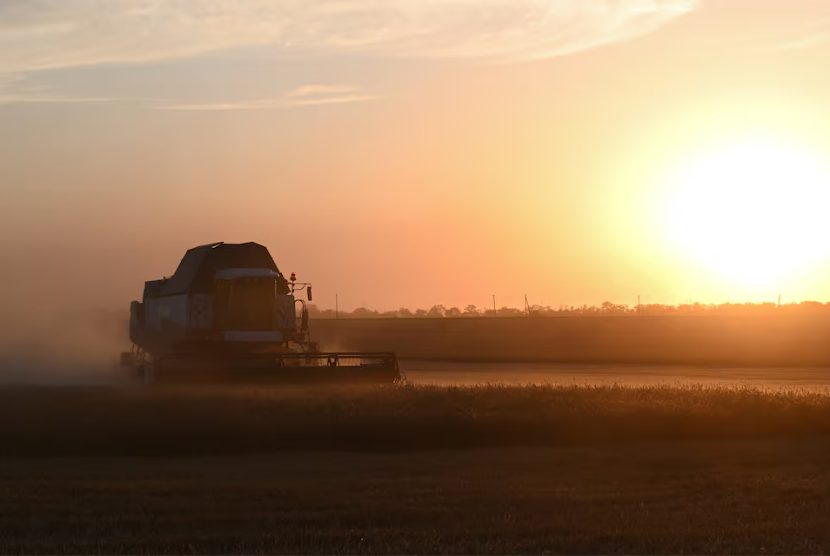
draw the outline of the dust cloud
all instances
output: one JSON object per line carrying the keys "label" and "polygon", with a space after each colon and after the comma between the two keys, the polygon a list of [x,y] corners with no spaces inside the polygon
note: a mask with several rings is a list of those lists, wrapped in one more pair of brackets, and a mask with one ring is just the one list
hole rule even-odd
{"label": "dust cloud", "polygon": [[28,315],[24,318],[11,319],[8,315],[0,320],[0,385],[81,385],[104,384],[114,382],[118,376],[117,370],[120,352],[131,349],[127,331],[128,321],[126,313],[119,311],[89,311],[77,310],[43,315]]}

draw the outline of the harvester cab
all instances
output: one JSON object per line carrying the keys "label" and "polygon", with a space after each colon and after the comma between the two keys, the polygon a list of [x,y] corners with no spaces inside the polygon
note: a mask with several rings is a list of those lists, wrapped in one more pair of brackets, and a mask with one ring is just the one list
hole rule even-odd
{"label": "harvester cab", "polygon": [[134,350],[122,355],[122,365],[146,382],[195,383],[219,380],[260,382],[270,380],[293,382],[391,382],[401,379],[395,353],[322,353],[311,339],[308,305],[298,296],[304,291],[309,302],[313,300],[311,284],[298,282],[294,272],[286,279],[265,247],[254,243],[238,244],[215,243],[188,250],[175,273],[170,277],[145,283],[143,300],[131,302],[130,335]]}

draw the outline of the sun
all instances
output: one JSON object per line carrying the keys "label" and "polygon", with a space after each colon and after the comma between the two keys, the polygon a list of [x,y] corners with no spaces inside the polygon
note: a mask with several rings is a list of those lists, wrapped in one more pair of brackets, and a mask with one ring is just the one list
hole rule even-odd
{"label": "sun", "polygon": [[830,250],[830,172],[822,159],[808,149],[768,140],[740,141],[703,155],[680,169],[669,185],[670,199],[667,214],[667,227],[674,244],[686,254],[726,278],[756,285],[776,280],[805,268],[827,257]]}

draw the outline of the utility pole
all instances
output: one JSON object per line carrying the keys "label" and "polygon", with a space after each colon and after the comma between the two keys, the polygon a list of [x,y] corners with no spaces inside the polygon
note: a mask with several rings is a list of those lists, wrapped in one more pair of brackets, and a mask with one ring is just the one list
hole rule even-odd
{"label": "utility pole", "polygon": [[339,297],[337,293],[336,296],[336,319],[339,319]]}
{"label": "utility pole", "polygon": [[496,301],[496,297],[497,296],[493,295],[493,300],[494,314],[494,318],[497,318]]}

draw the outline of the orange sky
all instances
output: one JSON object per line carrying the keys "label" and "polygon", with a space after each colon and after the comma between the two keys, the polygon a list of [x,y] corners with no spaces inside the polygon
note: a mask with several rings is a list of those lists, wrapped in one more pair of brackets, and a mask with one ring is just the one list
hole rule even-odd
{"label": "orange sky", "polygon": [[[815,0],[631,1],[509,0],[355,1],[314,0],[306,3],[208,0],[197,5],[142,1],[50,0],[36,4],[13,0],[0,4],[0,252],[4,264],[1,302],[10,312],[75,307],[122,307],[141,294],[143,281],[172,273],[186,248],[214,241],[257,241],[267,245],[281,268],[315,284],[318,304],[333,307],[336,292],[343,308],[486,304],[495,293],[501,305],[521,306],[523,295],[548,305],[648,301],[658,303],[776,300],[830,299],[830,260],[821,257],[772,279],[731,279],[695,259],[667,237],[665,199],[676,185],[677,170],[718,145],[767,136],[830,161],[830,73],[830,4]],[[769,223],[785,227],[795,216]]]}

